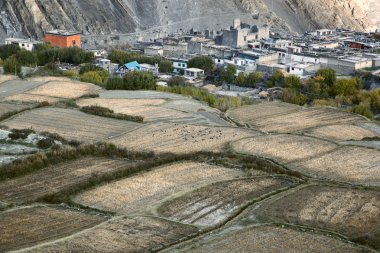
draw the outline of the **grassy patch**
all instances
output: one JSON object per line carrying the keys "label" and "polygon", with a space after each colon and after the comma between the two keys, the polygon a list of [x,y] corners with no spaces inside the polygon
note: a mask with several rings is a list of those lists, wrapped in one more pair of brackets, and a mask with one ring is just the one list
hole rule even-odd
{"label": "grassy patch", "polygon": [[139,116],[135,116],[124,114],[119,113],[115,113],[113,110],[103,107],[99,106],[85,106],[80,109],[82,112],[99,116],[113,118],[117,119],[130,121],[142,123],[143,121],[143,117]]}

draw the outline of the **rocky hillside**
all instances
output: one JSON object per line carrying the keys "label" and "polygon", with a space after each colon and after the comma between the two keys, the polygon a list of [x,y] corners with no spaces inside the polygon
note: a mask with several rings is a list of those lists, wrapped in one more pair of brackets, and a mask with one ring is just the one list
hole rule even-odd
{"label": "rocky hillside", "polygon": [[[348,27],[358,30],[369,29],[379,16],[372,6],[376,6],[376,0],[233,0],[83,0],[1,0],[0,5],[0,39],[12,35],[20,35],[40,38],[45,30],[57,28],[78,30],[87,35],[98,34],[96,35],[135,33],[148,30],[147,35],[157,32],[164,33],[174,32],[195,27],[200,29],[207,28],[213,28],[217,29],[228,27],[234,17],[238,17],[247,22],[262,22],[269,23],[280,31],[289,30],[300,33],[313,28],[326,27],[330,28],[339,27]],[[364,10],[371,10],[372,16],[368,17],[364,14]],[[379,5],[376,10],[380,10]]]}

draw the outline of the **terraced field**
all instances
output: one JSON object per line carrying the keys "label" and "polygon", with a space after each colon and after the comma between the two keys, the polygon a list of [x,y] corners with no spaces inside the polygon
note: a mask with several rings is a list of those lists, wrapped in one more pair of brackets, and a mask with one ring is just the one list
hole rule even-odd
{"label": "terraced field", "polygon": [[21,111],[26,109],[30,109],[36,106],[34,105],[36,104],[26,103],[14,103],[4,102],[0,102],[0,116],[2,116],[9,113]]}
{"label": "terraced field", "polygon": [[348,182],[355,184],[359,184],[371,186],[380,186],[380,151],[361,147],[345,146],[326,154],[302,161],[293,163],[288,166],[291,168],[301,172],[315,177]]}
{"label": "terraced field", "polygon": [[22,94],[18,94],[14,95],[4,98],[5,101],[9,101],[26,102],[35,102],[39,103],[43,102],[47,102],[50,104],[54,104],[62,100],[63,99],[57,98],[30,94],[24,93],[20,93]]}
{"label": "terraced field", "polygon": [[28,175],[3,182],[0,182],[0,202],[11,204],[21,204],[27,202],[32,202],[44,196],[57,193],[63,190],[67,190],[76,185],[84,182],[95,175],[102,175],[131,167],[136,163],[120,160],[109,159],[88,157],[70,162],[55,165]]}
{"label": "terraced field", "polygon": [[256,121],[267,118],[283,115],[299,111],[303,108],[292,104],[284,103],[278,103],[274,102],[272,103],[268,103],[262,102],[264,103],[260,103],[252,105],[235,108],[227,111],[227,116],[237,122],[241,124],[248,124],[250,125],[255,123]]}
{"label": "terraced field", "polygon": [[17,78],[16,76],[10,75],[0,75],[0,83],[1,83],[13,80]]}
{"label": "terraced field", "polygon": [[156,91],[130,91],[110,90],[108,91],[103,91],[99,93],[99,97],[105,99],[156,99],[175,100],[179,100],[190,99],[186,97],[181,95]]}
{"label": "terraced field", "polygon": [[195,242],[192,242],[164,252],[168,253],[181,252],[205,252],[231,253],[252,252],[279,253],[288,252],[317,253],[357,253],[372,252],[372,251],[357,247],[337,239],[326,236],[277,227],[265,226],[259,226],[255,227],[237,228],[217,233],[213,233],[205,236]]}
{"label": "terraced field", "polygon": [[4,82],[0,84],[0,98],[4,98],[12,96],[17,95],[35,88],[43,84],[44,82],[39,81],[35,81],[25,80],[27,81],[16,79],[11,80]]}
{"label": "terraced field", "polygon": [[228,127],[221,127],[190,125],[167,123],[155,123],[140,128],[132,132],[120,136],[111,140],[112,142],[121,147],[127,148],[139,151],[153,151],[159,153],[167,153],[167,152],[179,154],[201,151],[217,152],[226,149],[228,144],[232,141],[246,137],[259,135],[254,130]]}
{"label": "terraced field", "polygon": [[266,135],[264,136],[259,136],[236,141],[231,144],[232,148],[235,152],[252,155],[273,159],[282,163],[286,163],[302,159],[312,158],[325,153],[330,152],[338,147],[336,144],[326,141],[309,137],[293,135]]}
{"label": "terraced field", "polygon": [[40,206],[33,206],[16,209],[0,213],[0,229],[1,233],[0,240],[0,251],[3,252],[19,249],[35,245],[39,243],[64,237],[79,231],[96,225],[106,220],[105,218],[99,215],[92,215],[82,212],[65,208],[56,208]]}
{"label": "terraced field", "polygon": [[83,99],[78,101],[77,104],[82,107],[85,106],[99,106],[108,108],[117,113],[143,117],[145,122],[161,122],[184,123],[202,125],[213,125],[228,126],[229,124],[220,118],[218,110],[210,108],[209,106],[185,97],[175,97],[165,96],[160,93],[156,94],[153,91],[154,98],[150,99],[145,99],[139,98],[141,91],[130,91],[127,97],[138,97],[136,98],[109,98],[113,95],[110,95],[106,98],[101,98]]}
{"label": "terraced field", "polygon": [[79,82],[71,81],[70,82],[66,81],[50,81],[34,89],[26,92],[28,93],[26,94],[33,95],[52,97],[68,99],[75,99],[81,97],[85,95],[96,94],[101,88],[93,84]]}
{"label": "terraced field", "polygon": [[291,186],[294,182],[281,178],[253,178],[249,179],[241,179],[229,181],[219,182],[199,189],[186,194],[176,199],[169,201],[159,208],[159,213],[165,217],[184,223],[200,226],[214,226],[219,224],[227,219],[231,216],[243,206],[262,196]]}
{"label": "terraced field", "polygon": [[308,129],[313,128],[329,125],[346,124],[356,124],[366,122],[366,119],[358,115],[353,114],[335,109],[331,108],[307,108],[309,109],[304,109],[298,112],[295,112],[284,115],[276,116],[259,120],[252,123],[252,126],[260,130],[268,132],[285,133],[291,133],[308,130]]}
{"label": "terraced field", "polygon": [[140,126],[140,124],[128,121],[124,121],[101,117],[86,114],[76,110],[48,107],[46,107],[22,113],[11,119],[1,123],[10,128],[15,128],[20,129],[31,128],[38,132],[47,131],[53,133],[57,133],[68,140],[77,140],[85,142],[96,142],[109,139],[110,138],[132,130]]}
{"label": "terraced field", "polygon": [[350,125],[331,125],[329,126],[325,126],[310,130],[308,134],[319,137],[332,140],[339,141],[357,140],[361,140],[367,137],[370,137],[368,138],[379,136],[374,132],[370,130],[360,126]]}
{"label": "terraced field", "polygon": [[259,220],[264,221],[302,225],[332,230],[348,236],[352,238],[364,238],[370,245],[377,246],[380,250],[380,192],[365,190],[358,190],[346,188],[327,187],[317,186],[308,186],[293,192],[283,194],[267,201],[260,205],[258,209],[254,208],[247,216],[255,215]]}
{"label": "terraced field", "polygon": [[107,252],[111,253],[118,252],[151,252],[167,246],[192,235],[198,231],[195,227],[184,225],[153,217],[121,217],[110,221],[85,232],[60,241],[23,251],[21,252]]}
{"label": "terraced field", "polygon": [[244,176],[243,172],[239,170],[228,169],[223,167],[208,165],[208,164],[192,162],[184,162],[161,167],[149,172],[102,186],[83,193],[75,197],[74,201],[81,204],[95,208],[104,210],[130,214],[139,211],[145,212],[146,209],[153,208],[166,198],[174,196],[215,182],[236,178]]}

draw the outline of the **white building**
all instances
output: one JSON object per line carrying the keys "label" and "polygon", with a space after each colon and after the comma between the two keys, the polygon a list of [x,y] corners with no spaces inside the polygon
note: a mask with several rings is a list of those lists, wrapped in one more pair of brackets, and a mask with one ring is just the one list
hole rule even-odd
{"label": "white building", "polygon": [[173,72],[177,74],[184,73],[185,69],[189,68],[188,67],[188,61],[187,59],[173,58],[168,59],[173,63]]}
{"label": "white building", "polygon": [[163,47],[157,46],[152,46],[144,48],[144,54],[150,56],[162,56],[164,55],[164,51]]}
{"label": "white building", "polygon": [[8,38],[5,40],[5,44],[8,45],[12,44],[17,45],[21,48],[26,50],[31,51],[34,49],[37,44],[41,44],[43,42],[38,41],[34,41],[30,39],[11,38],[10,38]]}
{"label": "white building", "polygon": [[98,66],[106,70],[110,73],[116,72],[118,69],[119,65],[111,62],[112,61],[108,59],[98,58],[96,61],[96,66]]}
{"label": "white building", "polygon": [[188,68],[187,70],[186,68],[184,73],[185,78],[190,79],[196,79],[200,77],[204,76],[204,70],[196,68]]}

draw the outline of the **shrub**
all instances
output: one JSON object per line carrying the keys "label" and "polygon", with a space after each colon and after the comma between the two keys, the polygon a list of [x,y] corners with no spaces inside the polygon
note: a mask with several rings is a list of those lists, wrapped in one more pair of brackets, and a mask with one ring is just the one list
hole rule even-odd
{"label": "shrub", "polygon": [[93,64],[86,64],[84,65],[80,68],[79,73],[81,75],[87,72],[94,71],[103,71],[104,69],[100,67]]}
{"label": "shrub", "polygon": [[202,69],[206,72],[212,72],[214,69],[214,64],[212,60],[212,59],[207,56],[198,56],[194,57],[188,61],[188,67],[191,68],[197,68]]}
{"label": "shrub", "polygon": [[177,86],[184,86],[186,85],[186,81],[183,77],[177,76],[173,76],[168,82],[168,86],[172,87]]}
{"label": "shrub", "polygon": [[106,84],[106,89],[111,90],[155,90],[157,85],[156,86],[156,82],[152,73],[143,71],[133,71],[126,73],[123,79],[119,78],[109,78]]}
{"label": "shrub", "polygon": [[40,140],[37,142],[37,147],[41,149],[47,149],[51,147],[55,144],[54,140],[49,138],[45,138]]}
{"label": "shrub", "polygon": [[351,112],[362,115],[370,119],[373,119],[373,113],[372,113],[370,104],[367,102],[363,102],[358,105],[350,109],[350,113]]}
{"label": "shrub", "polygon": [[85,73],[80,76],[80,81],[83,82],[93,83],[97,85],[101,85],[103,83],[103,79],[102,78],[99,74],[98,72],[94,71],[90,71]]}
{"label": "shrub", "polygon": [[164,73],[171,73],[173,70],[173,66],[172,62],[167,60],[164,60],[159,63],[159,72]]}
{"label": "shrub", "polygon": [[302,87],[302,83],[299,77],[295,75],[290,75],[286,77],[285,78],[284,83],[284,87],[298,90]]}
{"label": "shrub", "polygon": [[9,138],[11,138],[13,140],[22,139],[26,139],[30,134],[35,133],[35,131],[31,129],[12,129],[10,135],[9,133]]}
{"label": "shrub", "polygon": [[143,123],[143,117],[139,116],[133,116],[131,115],[114,113],[114,111],[110,109],[104,107],[98,106],[86,106],[81,108],[81,111],[86,113],[95,115],[100,116],[114,118],[118,119],[131,121]]}
{"label": "shrub", "polygon": [[21,65],[14,56],[12,56],[8,58],[4,61],[3,68],[5,73],[13,74],[17,75],[21,73]]}
{"label": "shrub", "polygon": [[287,88],[286,87],[283,91],[283,97],[282,97],[284,102],[300,105],[302,106],[306,104],[307,100],[307,97],[299,92],[293,89]]}
{"label": "shrub", "polygon": [[222,81],[226,82],[227,84],[231,84],[234,80],[235,75],[237,71],[237,69],[234,65],[230,64],[228,64],[226,68],[222,71],[221,76]]}

